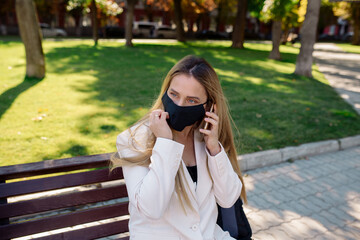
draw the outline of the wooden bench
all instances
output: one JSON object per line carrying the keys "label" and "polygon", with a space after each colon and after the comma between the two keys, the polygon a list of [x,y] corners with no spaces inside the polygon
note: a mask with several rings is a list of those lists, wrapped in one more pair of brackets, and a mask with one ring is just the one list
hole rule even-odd
{"label": "wooden bench", "polygon": [[116,235],[120,239],[128,239],[128,199],[121,168],[116,169],[110,175],[108,167],[111,154],[105,154],[85,156],[24,164],[0,167],[0,239],[9,239],[32,235],[37,239],[93,239]]}

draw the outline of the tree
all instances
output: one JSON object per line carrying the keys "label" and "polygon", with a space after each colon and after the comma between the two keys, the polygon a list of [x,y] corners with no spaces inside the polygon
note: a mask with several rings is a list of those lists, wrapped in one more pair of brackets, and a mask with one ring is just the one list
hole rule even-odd
{"label": "tree", "polygon": [[291,29],[292,29],[296,28],[300,26],[304,20],[306,11],[307,1],[308,0],[301,0],[298,2],[294,2],[294,4],[290,5],[290,6],[284,17],[282,19],[282,26],[283,34],[282,32],[281,42],[282,44],[286,44],[288,40],[287,40]]}
{"label": "tree", "polygon": [[272,37],[272,49],[270,53],[268,58],[270,59],[279,60],[281,59],[280,49],[279,48],[281,39],[282,29],[282,24],[281,20],[275,19],[277,20],[273,20],[272,25],[271,35]]}
{"label": "tree", "polygon": [[224,11],[228,9],[225,9],[227,4],[227,0],[219,0],[217,5],[218,5],[217,9],[218,13],[216,19],[216,32],[218,32],[220,31],[221,23],[222,25],[225,21],[226,16],[225,15],[227,11]]}
{"label": "tree", "polygon": [[175,20],[177,36],[177,40],[181,42],[185,42],[185,37],[183,23],[182,19],[183,19],[182,13],[181,0],[174,0],[174,8]]}
{"label": "tree", "polygon": [[294,73],[298,75],[302,75],[308,77],[312,77],[313,52],[314,46],[316,39],[317,26],[319,17],[319,11],[321,3],[321,0],[312,0],[308,1],[306,14],[304,22],[300,32],[301,34],[301,45],[300,52],[297,57],[296,64],[296,68]]}
{"label": "tree", "polygon": [[126,18],[125,35],[126,43],[125,45],[129,47],[131,47],[133,46],[132,41],[133,35],[132,31],[133,27],[134,11],[135,6],[136,4],[136,0],[126,0],[127,5]]}
{"label": "tree", "polygon": [[41,33],[39,25],[35,5],[33,0],[16,0],[16,12],[20,34],[20,35],[25,47],[26,59],[26,76],[31,77],[39,78],[40,79],[45,77],[45,60],[42,45]]}
{"label": "tree", "polygon": [[360,2],[352,2],[352,17],[353,23],[354,33],[352,41],[353,46],[354,45],[360,45]]}
{"label": "tree", "polygon": [[80,30],[78,25],[79,25],[81,17],[85,12],[90,12],[93,32],[93,36],[95,47],[98,41],[99,36],[98,38],[99,17],[104,21],[101,22],[106,22],[109,16],[114,17],[123,12],[123,9],[117,4],[115,0],[68,0],[66,8],[69,13],[74,17],[77,27],[77,34],[80,34]]}
{"label": "tree", "polygon": [[97,10],[97,14],[99,22],[98,25],[101,29],[104,38],[108,37],[107,36],[106,27],[107,25],[109,20],[116,22],[118,21],[117,15],[122,14],[123,10],[118,4],[115,0],[96,0]]}
{"label": "tree", "polygon": [[[188,27],[188,32],[192,32],[195,21],[197,24],[202,20],[204,21],[203,27],[206,28],[208,24],[207,21],[211,12],[217,7],[216,0],[173,0],[142,0],[146,3],[147,9],[144,11],[147,13],[149,21],[152,18],[151,14],[154,9],[164,11],[170,13],[171,9],[174,14],[174,21],[177,28],[177,39],[182,42],[185,41],[185,37],[183,20],[186,20]],[[199,31],[201,28],[199,23],[197,30]],[[229,1],[225,0],[223,1]]]}
{"label": "tree", "polygon": [[92,26],[93,34],[94,45],[97,46],[98,42],[98,23],[97,12],[97,8],[95,0],[91,0],[90,9]]}
{"label": "tree", "polygon": [[181,3],[183,20],[184,18],[188,24],[188,32],[193,32],[193,25],[198,19],[198,22],[203,21],[201,28],[199,24],[198,31],[202,28],[207,29],[209,25],[210,19],[209,17],[211,12],[215,9],[216,9],[217,5],[214,1],[215,0],[199,0],[195,1],[191,0],[182,0]]}
{"label": "tree", "polygon": [[270,0],[266,1],[264,7],[262,11],[262,19],[265,21],[272,21],[272,49],[269,55],[269,59],[281,60],[280,50],[279,49],[281,40],[282,30],[283,21],[285,21],[287,15],[292,12],[293,8],[298,6],[299,0]]}
{"label": "tree", "polygon": [[233,27],[232,42],[232,48],[244,48],[243,43],[244,45],[245,33],[246,18],[247,8],[247,0],[238,0],[237,8],[237,12],[235,20]]}
{"label": "tree", "polygon": [[81,20],[82,18],[86,0],[69,0],[67,4],[68,4],[66,8],[69,14],[74,18],[75,22],[76,30],[76,34],[77,36],[81,36]]}
{"label": "tree", "polygon": [[354,34],[352,38],[352,44],[355,45],[359,45],[360,43],[360,2],[354,2],[342,2],[334,3],[333,8],[334,15],[348,20],[352,23],[354,31]]}
{"label": "tree", "polygon": [[34,2],[36,7],[38,18],[39,18],[41,22],[45,22],[46,23],[51,24],[52,21],[55,20],[55,5],[54,1],[42,0],[34,0]]}

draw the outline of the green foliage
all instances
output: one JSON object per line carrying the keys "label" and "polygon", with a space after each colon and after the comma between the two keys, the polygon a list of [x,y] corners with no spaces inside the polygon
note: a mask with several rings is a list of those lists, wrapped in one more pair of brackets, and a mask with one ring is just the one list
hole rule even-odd
{"label": "green foliage", "polygon": [[355,135],[360,133],[359,117],[349,105],[340,98],[314,66],[314,78],[310,79],[293,75],[299,46],[281,46],[282,61],[275,61],[267,59],[271,44],[245,43],[245,50],[236,50],[229,48],[231,41],[215,42],[189,42],[185,44],[170,42],[135,44],[135,48],[126,48],[121,42],[109,41],[100,41],[97,48],[93,48],[93,40],[60,40],[56,41],[44,40],[43,46],[46,57],[47,75],[43,80],[24,79],[26,64],[22,41],[16,41],[0,41],[0,146],[0,165],[7,165],[82,155],[103,153],[116,151],[115,142],[118,134],[135,122],[147,112],[159,92],[162,81],[174,63],[186,55],[192,54],[204,57],[212,64],[218,74],[225,94],[228,100],[232,116],[241,135],[236,137],[239,153],[245,153]]}
{"label": "green foliage", "polygon": [[266,22],[278,20],[282,21],[282,29],[287,30],[293,27],[297,27],[301,24],[304,19],[304,14],[305,16],[306,10],[307,0],[266,0],[259,17],[262,21]]}
{"label": "green foliage", "polygon": [[261,12],[264,6],[266,0],[251,0],[249,1],[248,2],[248,10],[253,17],[259,18],[261,14]]}
{"label": "green foliage", "polygon": [[262,13],[260,18],[264,21],[266,22],[272,20],[281,20],[287,16],[288,14],[292,14],[294,11],[293,9],[299,5],[299,0],[266,0],[265,3],[261,13]]}
{"label": "green foliage", "polygon": [[294,2],[298,0],[266,0],[262,10],[262,14],[261,16],[262,20],[266,21],[275,20],[280,20],[286,15],[287,11],[291,10],[293,3]]}
{"label": "green foliage", "polygon": [[[107,16],[115,16],[122,13],[123,9],[113,0],[95,0],[97,7],[101,12]],[[89,7],[91,3],[91,0],[68,0],[66,9],[71,13],[74,12],[78,12],[79,10],[87,12],[91,12],[90,11]]]}
{"label": "green foliage", "polygon": [[89,4],[88,1],[89,0],[68,0],[66,8],[68,12],[76,11],[78,9],[83,9],[85,6]]}

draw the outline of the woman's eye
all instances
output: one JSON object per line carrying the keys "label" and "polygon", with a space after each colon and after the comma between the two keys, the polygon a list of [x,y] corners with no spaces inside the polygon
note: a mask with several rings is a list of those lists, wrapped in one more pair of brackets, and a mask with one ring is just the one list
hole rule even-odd
{"label": "woman's eye", "polygon": [[178,96],[174,93],[169,93],[174,97]]}
{"label": "woman's eye", "polygon": [[194,104],[198,102],[192,99],[189,99],[188,102],[192,104]]}

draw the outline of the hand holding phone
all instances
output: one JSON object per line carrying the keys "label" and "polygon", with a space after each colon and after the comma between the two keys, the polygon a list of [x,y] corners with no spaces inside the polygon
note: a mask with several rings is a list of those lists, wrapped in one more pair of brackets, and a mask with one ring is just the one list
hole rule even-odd
{"label": "hand holding phone", "polygon": [[[212,104],[210,109],[209,112],[211,112],[206,114],[206,115],[208,119],[207,119],[203,129],[200,129],[200,132],[204,134],[204,139],[206,144],[206,148],[207,148],[211,156],[215,156],[217,154],[221,151],[221,146],[219,145],[218,132],[219,131],[218,126],[219,118],[215,112],[218,112],[214,109],[218,107],[214,105],[216,104]],[[209,126],[209,125],[211,124],[211,130]]]}
{"label": "hand holding phone", "polygon": [[[209,122],[206,122],[204,128],[206,130],[207,130],[209,126]],[[210,110],[210,112],[213,112],[214,110],[214,104],[212,104]]]}

